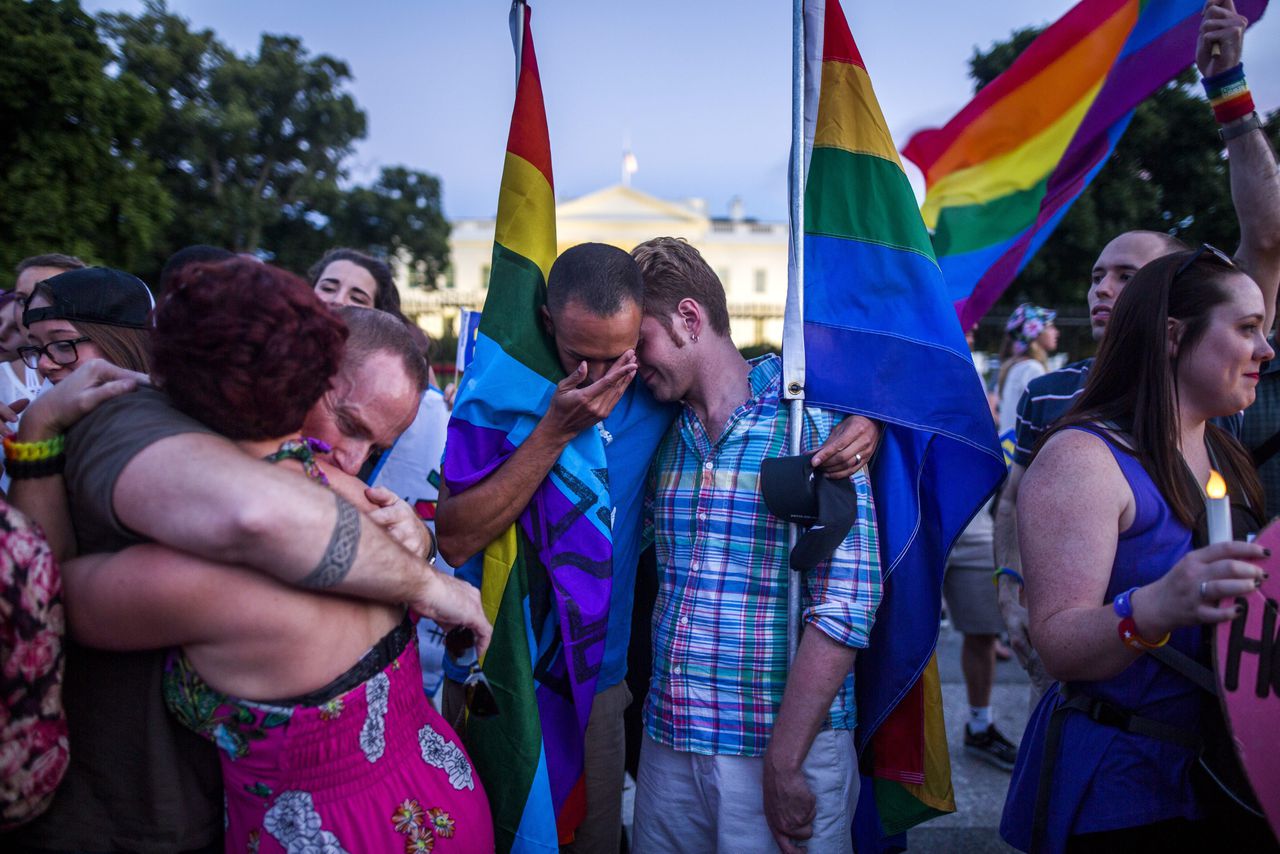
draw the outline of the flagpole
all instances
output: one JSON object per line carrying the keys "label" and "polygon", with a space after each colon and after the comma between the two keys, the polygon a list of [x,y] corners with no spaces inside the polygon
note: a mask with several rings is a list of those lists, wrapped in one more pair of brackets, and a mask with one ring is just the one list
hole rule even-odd
{"label": "flagpole", "polygon": [[515,56],[515,73],[516,87],[518,91],[522,65],[522,53],[525,28],[525,0],[513,0],[509,16],[509,20]]}
{"label": "flagpole", "polygon": [[[803,332],[803,289],[804,275],[803,243],[804,231],[805,130],[804,123],[805,93],[805,59],[804,0],[793,0],[792,101],[792,122],[791,171],[789,183],[791,263],[789,267],[788,293],[783,338],[784,380],[784,398],[789,401],[788,439],[790,456],[801,453],[801,435],[803,422],[805,362]],[[788,576],[788,614],[787,627],[788,663],[793,660],[798,646],[802,599],[803,576],[792,569]],[[798,538],[798,527],[793,524],[789,528],[789,552],[794,549]]]}

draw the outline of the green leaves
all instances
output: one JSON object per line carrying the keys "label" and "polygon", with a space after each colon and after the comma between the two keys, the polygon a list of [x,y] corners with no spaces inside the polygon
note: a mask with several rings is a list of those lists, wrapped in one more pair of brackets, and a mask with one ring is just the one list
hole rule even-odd
{"label": "green leaves", "polygon": [[297,36],[264,34],[255,53],[240,57],[207,29],[198,29],[158,0],[148,0],[139,14],[103,13],[95,21],[73,0],[0,0],[0,111],[7,119],[0,131],[0,266],[8,268],[25,255],[54,251],[76,253],[90,261],[124,267],[153,282],[167,255],[188,244],[206,243],[260,254],[302,272],[332,245],[352,245],[406,263],[413,283],[431,286],[446,262],[448,229],[441,212],[439,179],[404,167],[388,167],[371,187],[346,187],[346,163],[367,129],[366,117],[347,88],[353,76],[347,64],[333,56],[311,54]]}

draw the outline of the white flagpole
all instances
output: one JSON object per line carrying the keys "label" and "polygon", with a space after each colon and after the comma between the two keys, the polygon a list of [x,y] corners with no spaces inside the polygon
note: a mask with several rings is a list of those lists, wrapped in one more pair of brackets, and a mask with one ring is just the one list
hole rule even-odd
{"label": "white flagpole", "polygon": [[[804,0],[793,0],[792,131],[789,190],[790,200],[790,257],[783,337],[784,399],[788,400],[790,408],[788,426],[789,454],[800,454],[804,407],[805,356],[803,332],[803,291],[804,185],[807,161],[805,146],[805,69],[806,56]],[[803,577],[792,570],[789,574],[787,636],[789,664],[794,657],[799,639]],[[794,549],[798,536],[798,527],[792,524],[789,533],[789,552]]]}
{"label": "white flagpole", "polygon": [[509,16],[509,22],[515,55],[515,73],[516,87],[518,88],[522,65],[523,38],[525,29],[525,0],[513,0]]}

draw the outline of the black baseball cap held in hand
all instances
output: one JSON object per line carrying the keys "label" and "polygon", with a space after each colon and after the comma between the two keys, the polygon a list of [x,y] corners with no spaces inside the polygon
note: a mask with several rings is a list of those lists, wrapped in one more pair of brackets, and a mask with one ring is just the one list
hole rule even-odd
{"label": "black baseball cap held in hand", "polygon": [[143,281],[126,272],[105,267],[92,267],[68,271],[38,283],[32,297],[45,297],[51,305],[37,308],[27,308],[23,315],[23,324],[28,327],[35,322],[58,319],[141,329],[150,327],[149,315],[155,304],[150,292]]}
{"label": "black baseball cap held in hand", "polygon": [[848,478],[830,479],[811,466],[812,453],[802,455],[763,460],[761,468],[761,489],[767,507],[776,517],[807,529],[798,539],[790,557],[790,568],[800,571],[812,569],[829,557],[849,533],[857,516],[857,493]]}

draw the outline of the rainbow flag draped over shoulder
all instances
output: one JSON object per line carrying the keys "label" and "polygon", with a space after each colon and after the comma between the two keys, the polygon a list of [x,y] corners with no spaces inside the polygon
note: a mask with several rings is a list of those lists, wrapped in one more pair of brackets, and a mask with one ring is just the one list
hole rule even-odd
{"label": "rainbow flag draped over shoulder", "polygon": [[[1051,234],[1070,206],[1105,164],[1138,104],[1192,63],[1204,0],[1083,0],[1032,42],[1008,70],[977,93],[973,100],[942,128],[922,131],[911,138],[903,153],[924,172],[927,190],[923,211],[951,296],[966,328],[982,317]],[[1266,0],[1237,0],[1237,10],[1254,23],[1266,7]]]}
{"label": "rainbow flag draped over shoulder", "polygon": [[805,7],[805,109],[807,177],[804,196],[803,283],[804,389],[807,403],[878,419],[885,425],[871,473],[881,540],[884,594],[867,649],[859,652],[856,665],[857,741],[865,772],[874,766],[875,784],[863,786],[859,807],[858,852],[878,851],[883,837],[954,808],[934,648],[937,640],[945,559],[954,540],[1004,477],[1005,469],[985,395],[967,349],[915,199],[873,91],[868,73],[837,0],[807,0]]}
{"label": "rainbow flag draped over shoulder", "polygon": [[[492,642],[482,663],[501,710],[495,718],[469,718],[466,743],[491,802],[498,851],[555,852],[561,840],[570,840],[584,813],[583,740],[604,648],[612,572],[609,503],[603,442],[596,431],[584,431],[570,443],[515,524],[457,574],[479,580],[485,612],[495,627]],[[542,330],[538,311],[545,302],[546,279],[556,253],[554,196],[548,131],[527,6],[517,1],[511,10],[519,77],[501,185],[489,286],[474,354],[449,425],[443,474],[451,492],[462,493],[502,465],[539,422],[563,373],[552,343]]]}

